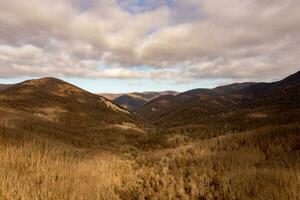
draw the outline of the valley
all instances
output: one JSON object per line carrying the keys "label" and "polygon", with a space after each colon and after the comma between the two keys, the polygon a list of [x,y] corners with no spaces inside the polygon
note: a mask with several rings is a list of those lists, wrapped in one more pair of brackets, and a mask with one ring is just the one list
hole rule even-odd
{"label": "valley", "polygon": [[100,94],[98,95],[103,96],[109,99],[114,103],[127,109],[133,112],[135,111],[141,106],[147,102],[148,102],[156,98],[161,96],[172,95],[177,95],[178,93],[179,92],[171,91],[164,91],[162,92],[147,92],[139,93],[137,92],[125,94],[116,94],[108,93]]}
{"label": "valley", "polygon": [[238,83],[210,89],[196,89],[181,93],[172,92],[112,95],[103,97],[89,92],[61,80],[53,78],[46,78],[30,80],[12,85],[1,85],[0,94],[0,175],[0,199],[6,200],[15,199],[58,199],[62,200],[135,199],[193,199],[197,200],[266,199],[300,199],[300,189],[300,71],[277,82],[265,83]]}

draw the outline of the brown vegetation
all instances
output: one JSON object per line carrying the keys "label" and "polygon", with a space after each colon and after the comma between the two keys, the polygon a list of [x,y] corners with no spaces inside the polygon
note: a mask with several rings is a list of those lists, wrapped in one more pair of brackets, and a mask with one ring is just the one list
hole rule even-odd
{"label": "brown vegetation", "polygon": [[[270,101],[271,97],[261,96],[255,104],[241,108],[236,107],[237,97],[196,97],[204,107],[194,110],[197,105],[192,102],[187,103],[184,110],[177,111],[171,117],[161,118],[158,123],[149,124],[136,120],[133,115],[122,112],[111,102],[60,81],[49,79],[44,79],[38,82],[29,82],[6,89],[0,93],[0,200],[29,200],[33,199],[48,200],[94,200],[110,199],[115,200],[156,199],[163,200],[180,199],[211,200],[245,200],[250,199],[298,200],[300,196],[300,113],[298,100],[279,90],[270,90],[270,94],[275,91],[277,97],[273,104],[260,103]],[[287,106],[282,102],[289,99],[293,102]],[[223,105],[232,105],[229,109]],[[43,91],[44,85],[49,90]],[[235,90],[237,85],[232,86]]]}
{"label": "brown vegetation", "polygon": [[0,135],[0,160],[1,164],[0,175],[0,199],[121,199],[271,199],[295,199],[299,198],[300,165],[299,158],[300,154],[299,125],[286,125],[281,126],[267,127],[256,130],[222,136],[210,139],[201,140],[197,142],[188,142],[178,136],[170,137],[165,144],[149,149],[143,150],[134,146],[119,146],[123,151],[116,151],[99,148],[81,148],[37,136],[25,131],[17,131],[7,128],[1,128]]}

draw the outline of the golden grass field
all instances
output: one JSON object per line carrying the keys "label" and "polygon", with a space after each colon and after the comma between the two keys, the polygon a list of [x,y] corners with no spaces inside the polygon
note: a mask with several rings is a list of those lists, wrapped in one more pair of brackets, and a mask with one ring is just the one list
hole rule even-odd
{"label": "golden grass field", "polygon": [[[44,79],[33,82],[24,82],[0,93],[0,200],[176,200],[300,200],[300,110],[296,97],[274,95],[269,102],[232,110],[220,109],[219,103],[207,101],[207,105],[195,110],[191,106],[162,118],[159,122],[149,122],[96,95],[86,92],[59,80]],[[293,94],[298,94],[297,86]],[[227,99],[222,107],[227,106]]]}
{"label": "golden grass field", "polygon": [[0,199],[7,200],[22,199],[27,200],[36,199],[43,200],[58,199],[65,200],[119,199],[199,199],[203,200],[218,199],[300,199],[300,183],[299,138],[300,125],[291,124],[260,128],[256,130],[242,132],[193,142],[187,141],[181,135],[169,135],[168,144],[161,147],[143,150],[136,147],[128,148],[122,152],[104,148],[91,148],[77,147],[50,139],[37,136],[27,131],[18,131],[8,128],[1,128],[0,133]]}

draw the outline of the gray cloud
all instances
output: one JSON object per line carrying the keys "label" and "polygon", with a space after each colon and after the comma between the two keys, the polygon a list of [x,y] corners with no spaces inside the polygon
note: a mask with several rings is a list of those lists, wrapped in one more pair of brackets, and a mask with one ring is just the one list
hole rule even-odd
{"label": "gray cloud", "polygon": [[[167,1],[163,0],[147,1],[143,4],[138,4],[138,1],[92,0],[87,1],[79,0],[29,0],[25,1],[11,0],[2,0],[0,4],[0,59],[1,77],[59,75],[77,77],[104,78],[137,79],[141,78],[185,82],[208,78],[242,80],[252,80],[275,79],[300,69],[300,28],[298,24],[300,20],[300,2],[296,0],[253,0],[249,1],[241,0],[189,0],[183,1],[177,0]],[[143,66],[148,66],[148,70],[143,70]]]}

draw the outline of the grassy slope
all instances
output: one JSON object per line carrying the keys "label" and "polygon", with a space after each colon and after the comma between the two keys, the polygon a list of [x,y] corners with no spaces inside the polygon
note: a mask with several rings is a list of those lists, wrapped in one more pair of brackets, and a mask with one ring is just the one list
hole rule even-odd
{"label": "grassy slope", "polygon": [[72,85],[57,79],[49,78],[43,78],[45,79],[30,80],[13,86],[5,90],[0,92],[0,107],[3,107],[34,114],[48,119],[56,123],[60,123],[69,126],[83,127],[96,125],[101,122],[110,123],[117,123],[121,121],[127,121],[131,119],[126,113],[116,112],[112,109],[108,108],[106,104],[101,100],[99,96],[89,93]]}
{"label": "grassy slope", "polygon": [[148,102],[138,109],[137,113],[140,117],[164,126],[172,126],[180,124],[191,124],[198,123],[197,118],[204,118],[208,115],[214,115],[244,108],[250,108],[255,109],[260,107],[269,109],[273,109],[275,107],[281,109],[288,109],[299,108],[300,90],[300,72],[297,72],[280,81],[268,83],[245,83],[233,84],[212,89],[196,89],[185,92],[175,96],[162,96],[153,100]]}
{"label": "grassy slope", "polygon": [[136,93],[130,93],[119,95],[120,96],[116,95],[109,94],[106,96],[111,97],[115,96],[115,98],[112,98],[112,101],[116,104],[125,108],[133,112],[135,111],[147,102],[153,99],[157,98],[161,96],[168,95],[175,95],[178,93],[174,91],[166,91],[162,92],[146,92],[140,93],[134,92]]}
{"label": "grassy slope", "polygon": [[114,103],[127,109],[132,111],[136,108],[142,105],[147,102],[147,100],[138,96],[134,96],[125,94],[125,95],[120,96],[113,100]]}
{"label": "grassy slope", "polygon": [[[87,121],[81,121],[84,126],[70,126],[70,122],[61,123],[55,120],[50,120],[40,115],[32,114],[25,109],[9,108],[6,103],[0,110],[0,199],[8,200],[23,199],[62,199],[88,199],[199,199],[203,200],[224,199],[299,199],[300,193],[299,183],[300,179],[300,113],[299,108],[280,106],[260,107],[263,103],[256,107],[213,115],[199,116],[193,116],[192,124],[190,118],[180,119],[170,126],[169,120],[161,128],[153,127],[143,131],[136,129],[122,129],[118,126],[100,123],[100,118],[96,118],[94,124]],[[80,120],[88,120],[84,117]],[[93,112],[88,109],[83,110]]]}
{"label": "grassy slope", "polygon": [[[296,125],[297,121],[284,121],[289,117],[282,116],[269,123],[261,115],[253,115],[263,121],[261,125],[257,119],[252,121],[252,126],[243,129],[243,123],[235,123],[240,125],[240,130],[235,132],[229,129],[216,135],[207,136],[210,132],[199,129],[195,132],[188,129],[181,130],[177,129],[156,131],[152,130],[147,133],[134,133],[130,131],[104,130],[83,138],[69,137],[65,140],[59,137],[59,130],[39,122],[31,129],[21,124],[22,120],[15,120],[14,116],[2,112],[0,130],[0,158],[1,162],[0,177],[0,199],[125,199],[297,199],[299,192],[300,165],[299,161],[300,151],[299,125]],[[232,120],[240,115],[231,114],[227,119]],[[76,131],[71,129],[69,133]],[[222,122],[218,122],[221,127]]]}

